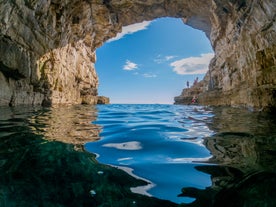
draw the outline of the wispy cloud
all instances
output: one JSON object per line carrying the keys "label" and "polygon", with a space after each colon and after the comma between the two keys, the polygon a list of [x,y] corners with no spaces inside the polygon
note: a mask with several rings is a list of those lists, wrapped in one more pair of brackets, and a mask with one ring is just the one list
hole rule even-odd
{"label": "wispy cloud", "polygon": [[170,55],[166,56],[159,55],[154,59],[154,63],[155,61],[156,63],[161,64],[168,61],[173,59],[177,57],[177,56]]}
{"label": "wispy cloud", "polygon": [[156,78],[158,76],[156,74],[146,73],[145,73],[142,75],[146,78]]}
{"label": "wispy cloud", "polygon": [[117,36],[113,38],[112,38],[106,42],[110,42],[118,40],[124,37],[125,35],[132,34],[139,31],[147,29],[148,26],[150,25],[151,21],[143,21],[143,22],[130,25],[126,26],[122,28],[122,32],[117,34]]}
{"label": "wispy cloud", "polygon": [[131,60],[126,60],[124,67],[123,65],[123,70],[131,71],[137,69],[138,67],[139,66],[135,63],[130,61]]}
{"label": "wispy cloud", "polygon": [[191,57],[182,59],[171,63],[171,64],[169,65],[173,67],[173,71],[180,75],[193,74],[203,74],[207,72],[210,61],[214,56],[214,54],[212,53],[208,53],[204,54],[201,54],[200,57]]}
{"label": "wispy cloud", "polygon": [[176,57],[177,56],[165,56],[165,60],[168,61]]}

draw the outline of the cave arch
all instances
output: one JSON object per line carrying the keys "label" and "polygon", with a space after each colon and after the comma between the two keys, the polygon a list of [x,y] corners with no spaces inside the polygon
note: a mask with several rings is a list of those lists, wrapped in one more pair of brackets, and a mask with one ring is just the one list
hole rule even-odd
{"label": "cave arch", "polygon": [[[23,103],[30,104],[38,104],[42,102],[51,104],[62,103],[96,103],[98,79],[94,69],[95,57],[95,49],[119,32],[123,26],[160,17],[171,17],[182,18],[186,24],[205,32],[211,43],[216,55],[210,64],[210,68],[216,79],[215,90],[207,91],[208,73],[204,83],[204,89],[199,98],[203,104],[224,105],[241,105],[260,108],[267,107],[275,107],[276,103],[275,96],[275,64],[276,39],[275,24],[276,2],[270,0],[258,1],[251,0],[235,1],[199,0],[195,1],[181,0],[152,0],[148,1],[140,0],[87,0],[79,1],[75,0],[62,2],[53,0],[43,1],[38,0],[19,2],[9,1],[1,2],[0,9],[1,20],[0,27],[0,55],[1,70],[0,68],[1,105],[9,104],[14,105]],[[5,70],[10,70],[9,74],[20,74],[20,79],[5,76]]]}
{"label": "cave arch", "polygon": [[[96,50],[97,60],[95,65],[99,80],[99,94],[103,94],[110,97],[111,103],[162,103],[164,104],[173,103],[174,99],[181,91],[188,80],[192,87],[196,78],[202,80],[204,75],[202,69],[206,73],[210,60],[213,55],[213,51],[207,38],[204,32],[192,28],[184,24],[181,18],[171,18],[165,17],[139,23],[124,27],[121,33],[104,44]],[[192,98],[190,98],[189,103],[191,102]]]}

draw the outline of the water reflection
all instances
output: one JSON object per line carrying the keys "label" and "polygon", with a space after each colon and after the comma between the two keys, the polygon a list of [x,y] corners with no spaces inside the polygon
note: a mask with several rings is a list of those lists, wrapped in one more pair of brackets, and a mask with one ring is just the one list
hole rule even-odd
{"label": "water reflection", "polygon": [[275,194],[276,190],[275,158],[276,152],[276,120],[274,116],[270,114],[257,112],[250,112],[244,109],[226,108],[215,108],[213,120],[209,125],[210,129],[214,130],[216,134],[210,137],[205,138],[204,144],[211,152],[213,156],[209,161],[220,165],[202,166],[195,166],[197,170],[211,175],[212,186],[204,189],[198,189],[191,187],[184,187],[180,196],[185,196],[196,198],[195,201],[189,204],[183,204],[183,206],[203,206],[207,207],[216,206],[235,206],[239,207],[252,206],[275,206],[276,202]]}
{"label": "water reflection", "polygon": [[261,112],[251,112],[244,109],[226,108],[216,108],[214,111],[215,115],[212,122],[208,126],[217,133],[213,136],[206,139],[205,142],[206,147],[211,151],[214,157],[212,161],[222,164],[230,165],[237,168],[246,173],[257,170],[260,171],[265,171],[274,172],[276,168],[276,163],[274,162],[276,151],[276,117],[272,114]]}
{"label": "water reflection", "polygon": [[73,144],[80,147],[85,143],[89,141],[94,141],[99,139],[100,126],[91,123],[96,120],[97,116],[97,111],[95,106],[82,105],[70,106],[65,106],[59,107],[54,107],[46,109],[42,112],[38,114],[32,115],[28,120],[30,129],[33,133],[43,135],[44,138],[50,141],[59,141],[65,143]]}
{"label": "water reflection", "polygon": [[96,123],[103,126],[103,130],[101,133],[101,140],[91,143],[85,144],[85,149],[98,155],[97,159],[101,162],[106,164],[118,166],[122,169],[131,169],[131,173],[150,181],[149,185],[144,186],[144,190],[139,187],[139,191],[152,196],[163,199],[167,199],[177,203],[188,202],[194,199],[176,197],[183,185],[191,185],[195,187],[203,188],[210,185],[210,176],[195,170],[194,166],[199,165],[191,162],[208,160],[210,153],[202,143],[202,137],[212,134],[205,122],[213,116],[211,111],[208,111],[199,109],[195,111],[192,107],[188,107],[169,105],[159,105],[115,105],[99,106],[99,118]]}
{"label": "water reflection", "polygon": [[111,147],[121,150],[138,150],[142,149],[141,143],[136,141],[129,141],[131,142],[117,143],[108,143],[101,146],[106,147]]}
{"label": "water reflection", "polygon": [[97,163],[94,156],[82,150],[82,145],[84,142],[91,141],[98,139],[99,127],[90,123],[96,118],[97,111],[95,107],[87,106],[64,106],[56,108],[45,108],[19,107],[13,108],[1,107],[0,126],[0,206],[6,207],[53,206],[90,206],[88,207],[98,206],[176,206],[173,203],[131,193],[130,188],[146,184],[144,181],[136,179],[117,169]]}
{"label": "water reflection", "polygon": [[[97,163],[94,156],[82,150],[83,143],[99,139],[100,126],[90,123],[97,119],[98,113],[96,107],[86,106],[63,106],[54,108],[42,108],[18,107],[14,108],[0,107],[0,206],[6,207],[23,206],[141,206],[178,206],[173,203],[149,197],[131,193],[130,188],[149,184],[141,180],[138,180],[115,168]],[[168,126],[162,130],[170,142],[173,138],[188,143],[187,150],[195,151],[204,146],[212,153],[212,157],[208,159],[201,159],[202,156],[183,157],[173,156],[165,161],[174,163],[171,173],[175,175],[175,179],[183,189],[178,193],[180,197],[190,197],[196,199],[190,203],[177,205],[195,207],[232,206],[238,207],[257,206],[275,206],[276,200],[275,194],[276,190],[275,160],[276,150],[276,119],[273,114],[263,113],[225,107],[212,109],[213,116],[202,119],[203,110],[199,113],[195,111],[187,121],[170,119],[170,115],[165,110],[166,115],[162,116],[162,121],[170,123],[175,121],[181,125],[192,124],[200,131],[198,136],[194,137],[194,131],[188,130],[183,132],[179,131],[178,127]],[[157,162],[154,170],[151,164],[163,158],[156,157],[156,146],[163,148],[168,154],[182,153],[179,144],[176,145],[155,142],[147,148],[137,141],[131,139],[126,142],[117,142],[105,143],[104,149],[116,149],[127,151],[133,155],[142,148],[151,153],[150,159],[145,168],[139,168],[142,174],[147,173],[164,185],[164,194],[168,194],[166,186],[172,185],[172,180],[164,179],[169,177],[163,169]],[[159,129],[160,125],[148,126],[141,119],[129,122],[131,128],[137,127],[137,121],[143,124],[141,134],[151,135],[153,129]],[[121,156],[118,162],[125,163],[133,162],[133,156]],[[205,188],[193,185],[193,180],[210,183]],[[111,128],[120,123],[115,118],[109,122]],[[121,136],[123,132],[109,135],[116,139]],[[163,174],[156,179],[156,169]],[[215,131],[210,136],[204,137],[208,131]],[[137,134],[137,131],[129,129],[131,133]],[[154,121],[154,116],[150,116],[150,120]],[[149,116],[146,111],[142,116]],[[175,173],[173,169],[184,174]],[[184,109],[182,115],[186,116]],[[105,136],[109,136],[106,132]]]}

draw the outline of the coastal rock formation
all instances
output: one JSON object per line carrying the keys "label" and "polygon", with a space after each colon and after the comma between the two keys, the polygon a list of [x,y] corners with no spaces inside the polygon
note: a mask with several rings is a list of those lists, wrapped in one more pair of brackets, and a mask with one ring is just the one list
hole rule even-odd
{"label": "coastal rock formation", "polygon": [[76,104],[81,103],[94,104],[103,99],[97,97],[98,78],[95,69],[94,64],[96,60],[95,48],[110,37],[99,32],[109,33],[110,24],[104,15],[109,13],[108,9],[102,4],[96,2],[78,1],[63,2],[55,1],[2,1],[0,5],[1,20],[0,25],[0,85],[1,89],[0,96],[0,105],[37,104],[47,105],[58,104]]}
{"label": "coastal rock formation", "polygon": [[214,11],[212,25],[212,31],[210,39],[215,52],[215,56],[212,60],[209,66],[209,70],[203,81],[203,87],[197,85],[189,89],[183,90],[181,96],[176,98],[176,102],[186,97],[199,89],[198,95],[198,99],[201,104],[222,105],[240,105],[259,108],[266,107],[276,107],[276,81],[276,44],[276,26],[275,22],[276,14],[276,1],[237,1],[235,5],[233,0],[228,3],[213,5]]}
{"label": "coastal rock formation", "polygon": [[175,104],[183,104],[187,105],[192,104],[194,98],[196,105],[198,102],[198,97],[204,90],[204,83],[202,80],[201,82],[194,84],[191,88],[187,88],[183,89],[181,95],[174,98]]}
{"label": "coastal rock formation", "polygon": [[265,107],[274,107],[276,103],[275,95],[276,65],[275,50],[276,31],[275,21],[276,2],[269,0],[256,1],[252,0],[232,1],[202,0],[193,1],[183,0],[88,0],[78,1],[36,0],[14,1],[3,0],[0,4],[0,96],[0,105],[35,104],[41,104],[48,105],[62,103],[96,103],[98,80],[95,70],[95,49],[122,30],[122,26],[162,17],[171,17],[182,18],[184,23],[205,32],[210,41],[215,52],[215,56],[211,62],[209,71],[203,81],[203,87],[198,97],[201,104],[228,105],[242,105],[260,108]]}

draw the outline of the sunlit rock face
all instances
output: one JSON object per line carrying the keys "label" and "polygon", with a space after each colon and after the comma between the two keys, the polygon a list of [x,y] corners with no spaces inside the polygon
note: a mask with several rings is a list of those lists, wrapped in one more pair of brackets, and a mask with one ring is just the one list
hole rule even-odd
{"label": "sunlit rock face", "polygon": [[0,96],[0,105],[37,104],[49,105],[54,104],[76,104],[81,103],[90,104],[94,104],[98,103],[97,91],[98,83],[98,78],[94,66],[96,58],[94,50],[98,46],[105,40],[109,38],[114,25],[109,20],[109,11],[105,5],[96,1],[48,1],[42,0],[40,1],[2,1],[0,5],[0,13],[1,19],[0,28],[0,85],[1,89]]}
{"label": "sunlit rock face", "polygon": [[1,1],[0,8],[1,21],[0,26],[0,88],[0,105],[14,105],[23,103],[30,104],[83,103],[90,99],[90,103],[97,103],[97,94],[98,80],[95,70],[94,64],[96,60],[94,50],[122,30],[122,26],[166,16],[182,18],[184,23],[205,32],[211,43],[215,52],[215,56],[210,65],[210,72],[205,77],[199,99],[202,104],[227,105],[245,105],[259,108],[276,105],[275,94],[276,67],[275,62],[275,38],[275,19],[276,3],[270,0],[258,1],[247,0],[241,1],[230,0],[232,1],[200,0],[196,1],[180,0],[152,0],[148,1],[136,0],[114,0],[58,1],[54,0],[12,1]]}
{"label": "sunlit rock face", "polygon": [[[222,105],[242,105],[259,108],[266,107],[275,106],[276,60],[275,56],[276,50],[275,44],[276,36],[276,31],[275,17],[276,5],[275,1],[227,1],[220,1],[216,1],[216,5],[213,1],[212,8],[212,28],[210,38],[216,57],[210,62],[209,70],[205,77],[203,92],[199,94],[199,102],[203,104]],[[189,92],[186,89],[178,99],[188,96]]]}
{"label": "sunlit rock face", "polygon": [[216,9],[221,11],[217,13],[223,16],[217,16],[217,22],[214,26],[217,30],[213,29],[213,34],[211,37],[212,44],[216,53],[216,57],[211,61],[210,68],[212,81],[214,85],[213,88],[216,92],[210,99],[208,94],[202,96],[202,102],[206,101],[216,104],[241,105],[245,105],[259,108],[269,106],[275,106],[276,80],[276,47],[275,43],[276,37],[276,26],[275,21],[276,1],[238,1],[242,3],[236,5],[226,4]]}

